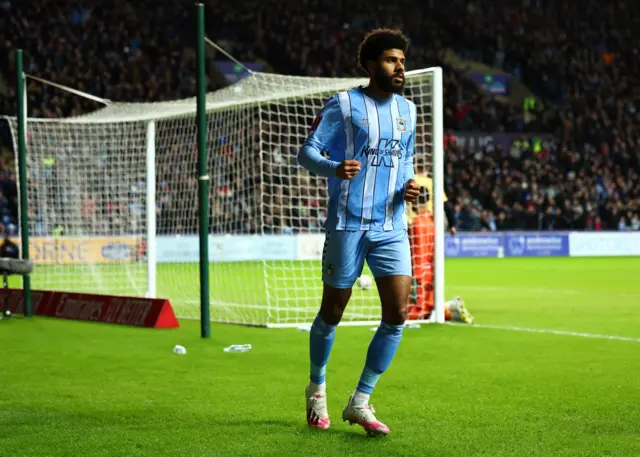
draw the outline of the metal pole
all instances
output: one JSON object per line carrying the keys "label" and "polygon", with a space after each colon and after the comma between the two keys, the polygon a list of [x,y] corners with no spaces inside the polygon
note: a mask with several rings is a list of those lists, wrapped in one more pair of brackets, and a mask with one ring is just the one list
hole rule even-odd
{"label": "metal pole", "polygon": [[196,5],[197,11],[196,43],[197,57],[197,132],[199,203],[200,277],[201,338],[210,338],[210,309],[209,276],[208,233],[209,217],[209,177],[207,171],[207,150],[206,146],[207,130],[206,107],[206,82],[205,59],[205,22],[204,5],[200,3]]}
{"label": "metal pole", "polygon": [[[18,49],[16,53],[17,95],[18,104],[17,109],[18,143],[19,181],[20,215],[20,227],[22,250],[22,258],[26,260],[29,259],[29,238],[27,185],[26,162],[26,107],[25,84],[25,76],[23,70],[23,50]],[[24,306],[24,313],[25,317],[32,317],[31,284],[29,275],[23,275],[23,282]]]}

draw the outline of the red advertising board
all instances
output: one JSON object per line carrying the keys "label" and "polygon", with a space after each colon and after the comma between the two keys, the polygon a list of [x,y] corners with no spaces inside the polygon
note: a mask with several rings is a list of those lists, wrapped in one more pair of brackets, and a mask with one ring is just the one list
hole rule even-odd
{"label": "red advertising board", "polygon": [[[134,326],[158,328],[178,328],[179,324],[169,301],[165,299],[155,299],[87,294],[46,291],[32,291],[32,305],[34,314],[48,317]],[[4,309],[8,304],[8,309],[14,314],[24,314],[23,291],[16,289],[0,289],[0,309]]]}

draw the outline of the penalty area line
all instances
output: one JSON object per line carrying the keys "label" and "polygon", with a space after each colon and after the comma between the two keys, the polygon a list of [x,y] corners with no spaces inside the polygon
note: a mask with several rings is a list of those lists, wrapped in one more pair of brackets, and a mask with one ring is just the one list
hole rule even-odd
{"label": "penalty area line", "polygon": [[598,339],[622,341],[640,343],[640,338],[628,337],[612,335],[606,335],[559,330],[547,329],[541,329],[511,326],[490,325],[480,324],[466,324],[447,322],[446,325],[458,327],[488,329],[514,331],[532,333],[552,334],[556,335]]}

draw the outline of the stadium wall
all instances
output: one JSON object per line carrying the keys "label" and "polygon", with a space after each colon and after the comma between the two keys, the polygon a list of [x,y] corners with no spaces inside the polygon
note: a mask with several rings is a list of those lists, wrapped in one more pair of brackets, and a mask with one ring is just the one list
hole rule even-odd
{"label": "stadium wall", "polygon": [[[445,257],[452,258],[495,257],[525,257],[548,256],[556,257],[615,256],[640,256],[640,232],[495,232],[491,233],[461,233],[454,237],[447,235],[445,239]],[[325,236],[320,233],[291,235],[209,235],[210,258],[212,262],[317,260],[321,259]],[[128,263],[145,260],[138,257],[138,248],[141,238],[132,236],[112,237],[34,237],[30,239],[31,257],[39,265]],[[157,241],[157,263],[185,263],[198,262],[199,243],[197,235],[182,236],[158,236]]]}
{"label": "stadium wall", "polygon": [[[449,258],[464,257],[523,257],[546,256],[562,257],[599,256],[640,256],[640,232],[619,233],[615,232],[511,232],[497,233],[465,233],[445,237],[445,256]],[[209,251],[211,261],[304,260],[321,260],[324,241],[324,234],[299,234],[297,235],[270,235],[266,236],[250,235],[213,235],[209,237]],[[159,262],[198,262],[198,238],[194,236],[170,237],[158,237],[157,253]]]}
{"label": "stadium wall", "polygon": [[[118,236],[82,237],[62,236],[60,237],[30,237],[29,242],[31,258],[35,264],[46,265],[72,265],[95,264],[124,263],[135,262],[139,244],[144,239],[138,236]],[[20,246],[20,239],[12,239],[13,242]]]}

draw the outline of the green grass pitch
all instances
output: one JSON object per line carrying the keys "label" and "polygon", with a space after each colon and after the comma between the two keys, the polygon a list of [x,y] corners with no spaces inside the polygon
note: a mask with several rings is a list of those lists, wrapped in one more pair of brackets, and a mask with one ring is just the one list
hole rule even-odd
{"label": "green grass pitch", "polygon": [[[446,296],[462,295],[476,319],[477,327],[428,325],[406,330],[397,357],[371,397],[380,418],[392,428],[385,439],[368,439],[360,429],[340,422],[340,412],[357,381],[372,333],[367,327],[340,327],[327,372],[332,429],[322,433],[306,428],[303,393],[308,374],[308,334],[294,329],[270,329],[214,324],[210,341],[199,339],[199,322],[185,320],[177,330],[153,330],[39,318],[25,319],[18,316],[0,322],[0,457],[27,456],[308,456],[569,457],[640,457],[640,258],[562,259],[493,259],[447,260]],[[258,278],[261,266],[233,264],[214,268],[212,298],[222,301],[252,287],[265,296],[271,293]],[[159,269],[159,292],[184,297],[188,288],[181,281],[197,280],[197,272],[173,267]],[[312,267],[292,282],[290,296],[278,298],[281,304],[297,301],[316,307],[308,288],[318,284]],[[251,343],[254,349],[246,353],[224,353],[226,345]],[[109,277],[105,271],[78,271],[77,286],[86,274]],[[176,343],[186,346],[188,354],[180,357],[171,351]],[[534,333],[521,329],[559,330],[568,334]],[[122,285],[122,292],[135,291],[135,280]],[[360,303],[374,298],[358,291]],[[246,302],[256,301],[247,291]]]}

